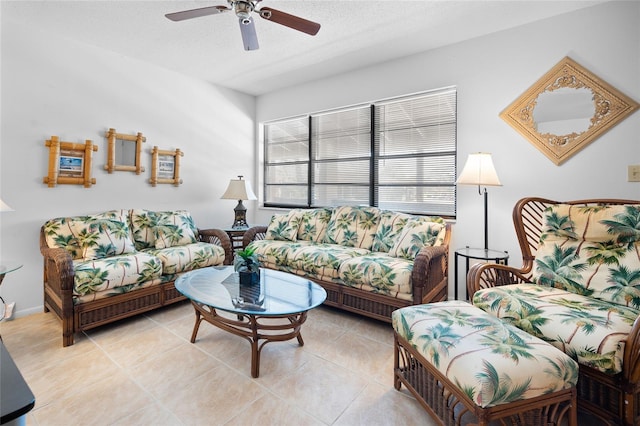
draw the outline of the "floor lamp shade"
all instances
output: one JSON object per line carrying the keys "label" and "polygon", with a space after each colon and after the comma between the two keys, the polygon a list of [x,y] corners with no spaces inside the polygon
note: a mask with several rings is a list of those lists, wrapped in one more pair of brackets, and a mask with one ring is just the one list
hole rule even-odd
{"label": "floor lamp shade", "polygon": [[238,179],[231,179],[225,192],[221,197],[221,199],[229,199],[238,200],[238,204],[234,209],[234,222],[232,226],[233,229],[245,228],[249,226],[246,220],[246,208],[241,201],[246,200],[256,200],[257,198],[252,190],[249,181],[241,179],[244,176],[238,176]]}
{"label": "floor lamp shade", "polygon": [[[479,152],[470,154],[465,165],[456,182],[457,184],[468,185],[478,185],[478,190],[480,195],[484,195],[484,249],[488,251],[488,198],[486,186],[500,186],[502,185],[497,175],[490,153]],[[479,188],[485,185],[484,192]]]}

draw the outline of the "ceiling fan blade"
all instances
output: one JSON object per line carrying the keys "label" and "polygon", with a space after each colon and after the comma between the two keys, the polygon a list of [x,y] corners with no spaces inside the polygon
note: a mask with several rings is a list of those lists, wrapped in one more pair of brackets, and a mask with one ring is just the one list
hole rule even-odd
{"label": "ceiling fan blade", "polygon": [[254,50],[260,49],[259,48],[254,22],[253,18],[250,17],[246,18],[239,18],[239,22],[243,43],[245,51]]}
{"label": "ceiling fan blade", "polygon": [[320,24],[268,7],[263,7],[258,11],[261,17],[265,19],[288,27],[311,35],[316,35],[320,28]]}
{"label": "ceiling fan blade", "polygon": [[197,9],[189,10],[166,14],[165,17],[173,21],[179,21],[201,17],[225,12],[231,10],[231,9],[225,6],[211,6]]}

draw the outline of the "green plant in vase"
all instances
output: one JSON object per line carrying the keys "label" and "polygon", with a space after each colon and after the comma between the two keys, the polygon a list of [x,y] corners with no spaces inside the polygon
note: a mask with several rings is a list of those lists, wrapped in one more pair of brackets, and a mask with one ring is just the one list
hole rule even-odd
{"label": "green plant in vase", "polygon": [[259,282],[259,262],[254,249],[250,247],[248,247],[235,253],[234,270],[239,273],[240,284],[253,284]]}

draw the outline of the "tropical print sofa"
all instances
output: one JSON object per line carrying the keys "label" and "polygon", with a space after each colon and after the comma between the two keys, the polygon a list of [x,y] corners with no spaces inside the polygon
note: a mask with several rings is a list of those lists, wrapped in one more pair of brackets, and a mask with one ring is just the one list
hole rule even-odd
{"label": "tropical print sofa", "polygon": [[333,208],[320,208],[307,210],[295,209],[285,214],[274,215],[267,226],[251,228],[245,235],[244,244],[253,247],[262,267],[284,271],[307,277],[324,287],[328,294],[326,304],[360,313],[387,321],[391,321],[391,312],[399,307],[420,303],[443,300],[447,298],[447,268],[450,227],[442,218],[417,216],[370,207],[356,206],[341,206]]}
{"label": "tropical print sofa", "polygon": [[550,343],[579,362],[581,375],[578,388],[582,404],[608,421],[612,420],[628,424],[640,424],[640,264],[640,201],[624,200],[590,200],[559,202],[536,198],[520,200],[513,213],[524,259],[524,268],[518,269],[501,266],[479,266],[469,271],[468,284],[476,306]]}
{"label": "tropical print sofa", "polygon": [[63,346],[73,345],[73,333],[184,299],[172,285],[179,274],[199,268],[231,263],[231,247],[227,234],[220,230],[198,230],[189,212],[183,210],[159,212],[139,209],[127,210],[114,210],[92,215],[56,218],[48,221],[41,228],[41,251],[44,258],[44,282],[45,309],[54,311],[63,321]]}

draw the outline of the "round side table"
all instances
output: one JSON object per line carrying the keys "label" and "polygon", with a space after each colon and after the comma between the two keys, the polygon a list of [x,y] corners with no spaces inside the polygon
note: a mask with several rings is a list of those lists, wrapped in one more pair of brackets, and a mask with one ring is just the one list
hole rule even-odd
{"label": "round side table", "polygon": [[[16,270],[21,268],[23,265],[17,262],[13,262],[7,261],[9,262],[0,261],[0,286],[4,279],[5,275]],[[4,300],[0,294],[0,321],[4,320],[6,309],[6,304]]]}
{"label": "round side table", "polygon": [[[458,300],[458,261],[459,257],[465,258],[465,273],[464,277],[465,281],[465,290],[466,288],[466,280],[470,267],[470,259],[482,260],[487,261],[492,261],[496,263],[508,264],[509,255],[507,251],[503,251],[480,248],[471,248],[467,246],[467,247],[455,250],[454,267],[454,294],[455,300]],[[466,300],[469,300],[468,288],[466,291]]]}

